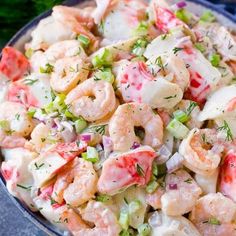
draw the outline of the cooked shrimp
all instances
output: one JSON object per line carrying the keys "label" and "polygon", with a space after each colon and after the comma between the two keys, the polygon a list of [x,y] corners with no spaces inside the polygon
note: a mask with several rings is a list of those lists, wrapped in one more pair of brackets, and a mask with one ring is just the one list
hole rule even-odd
{"label": "cooked shrimp", "polygon": [[51,86],[56,92],[63,93],[67,93],[72,89],[80,82],[82,82],[87,79],[88,73],[89,71],[84,68],[85,64],[83,60],[78,58],[79,57],[68,57],[61,59],[57,60],[54,66],[54,70],[51,76],[51,78],[50,82]]}
{"label": "cooked shrimp", "polygon": [[155,211],[151,216],[149,219],[149,222],[152,228],[151,236],[201,236],[201,235],[195,227],[189,220],[182,216],[169,216],[160,211]]}
{"label": "cooked shrimp", "polygon": [[229,151],[224,158],[222,164],[220,168],[220,173],[219,190],[226,196],[230,198],[234,201],[236,201],[236,167],[235,169],[236,163],[236,155],[234,150],[233,149]]}
{"label": "cooked shrimp", "polygon": [[94,21],[97,24],[99,24],[104,17],[107,12],[110,6],[111,7],[115,2],[116,4],[117,0],[96,0],[97,7],[94,11],[92,15],[93,15]]}
{"label": "cooked shrimp", "polygon": [[175,78],[171,81],[179,85],[180,89],[181,88],[184,92],[189,85],[190,81],[190,75],[183,60],[179,57],[173,54],[169,56],[166,62],[167,64],[166,69],[167,67],[167,71],[165,72],[173,73],[174,77]]}
{"label": "cooked shrimp", "polygon": [[151,174],[152,163],[156,155],[154,151],[151,147],[147,146],[143,146],[124,153],[111,156],[106,160],[103,164],[102,172],[98,182],[98,188],[99,192],[106,194],[113,195],[133,185],[137,184],[141,186],[145,185],[150,180]]}
{"label": "cooked shrimp", "polygon": [[164,188],[160,187],[158,187],[156,191],[154,193],[148,194],[146,196],[146,202],[155,209],[161,209],[161,198],[162,196],[165,192]]}
{"label": "cooked shrimp", "polygon": [[190,215],[190,219],[204,236],[210,236],[214,235],[219,236],[236,236],[235,228],[236,226],[233,222],[235,218],[236,209],[236,205],[233,201],[219,193],[211,193],[204,196],[198,200],[195,206]]}
{"label": "cooked shrimp", "polygon": [[30,117],[27,115],[27,111],[24,106],[18,103],[10,102],[4,102],[0,104],[0,112],[1,110],[0,117],[1,126],[0,131],[0,146],[2,147],[9,148],[20,147],[24,146],[25,142],[26,141],[24,137],[28,136],[33,128],[33,124]]}
{"label": "cooked shrimp", "polygon": [[71,105],[70,110],[75,116],[82,116],[85,120],[90,121],[95,121],[104,117],[109,114],[109,112],[113,111],[116,105],[116,100],[114,90],[110,83],[102,80],[96,81],[92,78],[90,78],[79,85],[71,91],[67,96],[65,102],[67,105]]}
{"label": "cooked shrimp", "polygon": [[191,211],[196,203],[197,200],[202,192],[200,188],[194,180],[187,172],[183,170],[178,171],[167,175],[165,180],[166,190],[164,194],[162,195],[161,200],[162,211],[167,215],[178,216],[185,214]]}
{"label": "cooked shrimp", "polygon": [[74,32],[70,29],[64,24],[56,20],[51,16],[50,16],[41,20],[37,26],[32,32],[31,34],[32,40],[31,42],[26,44],[25,47],[27,49],[36,51],[41,49],[45,51],[50,45],[52,45],[57,42],[76,38],[76,33]]}
{"label": "cooked shrimp", "polygon": [[96,186],[98,178],[96,173],[91,162],[86,161],[81,158],[76,158],[71,165],[70,165],[62,172],[58,175],[54,187],[53,191],[52,196],[58,203],[62,203],[65,198],[66,203],[71,205],[77,207],[93,198],[96,191]]}
{"label": "cooked shrimp", "polygon": [[212,174],[207,176],[207,177],[203,175],[197,174],[196,173],[194,179],[195,179],[197,183],[203,191],[204,194],[212,193],[216,193],[218,177],[219,173],[219,169],[217,168]]}
{"label": "cooked shrimp", "polygon": [[94,35],[89,31],[92,27],[94,23],[93,24],[93,20],[91,16],[91,9],[90,9],[86,11],[81,9],[63,6],[54,6],[52,16],[57,20],[62,23],[68,26],[70,29],[78,34],[82,34],[90,38],[90,40],[95,41],[96,39]]}
{"label": "cooked shrimp", "polygon": [[132,147],[134,142],[140,142],[140,138],[136,136],[135,131],[135,127],[142,127],[145,131],[145,136],[141,143],[151,146],[154,148],[158,147],[162,143],[163,135],[163,123],[159,115],[154,113],[151,108],[151,107],[146,104],[142,103],[128,103],[119,106],[115,112],[109,124],[109,132],[114,145],[114,150],[127,150]]}
{"label": "cooked shrimp", "polygon": [[44,52],[40,51],[37,51],[31,56],[30,61],[32,70],[38,72],[40,71],[40,68],[46,68],[44,67],[48,64],[47,63],[53,66],[57,60],[67,57],[76,57],[81,59],[85,59],[86,55],[83,48],[78,40],[63,40],[65,41],[60,41],[53,44]]}
{"label": "cooked shrimp", "polygon": [[46,125],[43,123],[39,123],[33,130],[31,134],[31,139],[30,141],[26,143],[25,147],[27,147],[38,152],[39,154],[41,150],[42,150],[49,145],[53,145],[52,144],[51,142],[47,142],[47,139],[50,134],[50,127]]}
{"label": "cooked shrimp", "polygon": [[[121,229],[116,217],[112,211],[106,206],[101,202],[91,201],[89,201],[89,202],[85,208],[80,210],[80,211],[82,218],[78,215],[77,215],[70,210],[67,211],[62,214],[62,220],[68,219],[65,221],[68,221],[67,226],[74,236],[85,236],[83,235],[90,236],[118,236]],[[91,228],[85,224],[82,220],[82,219],[88,222],[94,223],[96,227],[92,228]]]}
{"label": "cooked shrimp", "polygon": [[184,139],[180,145],[179,150],[180,154],[184,155],[184,165],[191,170],[196,173],[204,175],[211,175],[215,171],[219,164],[221,159],[221,152],[224,150],[220,150],[217,152],[213,150],[214,145],[217,145],[217,138],[215,130],[209,129],[205,129],[199,130],[201,129],[194,128],[189,132],[188,136]]}

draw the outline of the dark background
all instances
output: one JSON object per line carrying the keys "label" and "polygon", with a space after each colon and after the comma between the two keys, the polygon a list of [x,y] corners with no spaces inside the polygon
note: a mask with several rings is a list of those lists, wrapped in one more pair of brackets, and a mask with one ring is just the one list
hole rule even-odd
{"label": "dark background", "polygon": [[[62,0],[0,0],[0,48],[2,48],[11,37],[24,25],[30,20],[44,11],[51,8],[53,5],[58,4],[62,2]],[[46,234],[44,233],[31,223],[28,219],[24,218],[23,214],[15,207],[11,201],[7,196],[4,190],[0,186],[0,236],[46,236]],[[236,16],[236,0],[212,0],[210,1],[216,4],[220,4],[218,6],[225,9]]]}

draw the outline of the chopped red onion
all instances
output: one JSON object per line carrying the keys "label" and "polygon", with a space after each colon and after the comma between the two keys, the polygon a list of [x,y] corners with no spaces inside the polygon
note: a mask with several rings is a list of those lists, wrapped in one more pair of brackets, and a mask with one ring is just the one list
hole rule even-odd
{"label": "chopped red onion", "polygon": [[112,147],[113,145],[113,143],[110,137],[103,135],[102,137],[102,141],[104,148],[107,147]]}
{"label": "chopped red onion", "polygon": [[158,164],[162,164],[166,162],[169,158],[171,155],[171,153],[168,148],[164,145],[157,151],[158,158],[157,156],[156,163]]}
{"label": "chopped red onion", "polygon": [[155,211],[150,217],[148,220],[149,225],[154,228],[161,225],[162,224],[162,220],[160,215],[159,215],[158,211]]}
{"label": "chopped red onion", "polygon": [[61,130],[61,135],[63,139],[66,143],[69,143],[75,141],[75,140],[77,137],[75,132],[73,130],[72,133],[69,129],[65,128],[62,132]]}
{"label": "chopped red onion", "polygon": [[169,189],[172,190],[177,190],[178,188],[177,184],[175,183],[170,183],[169,185]]}
{"label": "chopped red onion", "polygon": [[135,149],[140,147],[140,144],[136,142],[134,142],[131,148],[131,149]]}
{"label": "chopped red onion", "polygon": [[105,157],[106,157],[112,152],[113,148],[113,143],[110,137],[103,135],[102,140],[104,149]]}
{"label": "chopped red onion", "polygon": [[182,164],[184,160],[183,156],[181,155],[177,152],[166,162],[166,165],[168,173],[171,173],[177,170],[182,167]]}
{"label": "chopped red onion", "polygon": [[181,1],[181,2],[176,3],[176,6],[179,8],[183,8],[187,6],[187,3],[185,1]]}
{"label": "chopped red onion", "polygon": [[87,142],[91,141],[91,134],[81,134],[80,137],[81,140]]}

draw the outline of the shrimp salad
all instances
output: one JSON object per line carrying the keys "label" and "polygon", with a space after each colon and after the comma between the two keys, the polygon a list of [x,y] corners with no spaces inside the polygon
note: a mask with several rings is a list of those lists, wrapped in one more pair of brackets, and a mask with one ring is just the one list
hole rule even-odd
{"label": "shrimp salad", "polygon": [[212,12],[206,11],[199,15],[190,12],[186,2],[179,2],[173,5],[163,0],[98,0],[85,8],[71,7],[59,5],[54,7],[51,16],[41,20],[31,34],[31,41],[26,43],[24,52],[8,46],[3,49],[0,65],[0,145],[3,158],[1,169],[8,191],[34,212],[38,212],[61,231],[76,236],[168,236],[236,236],[236,37],[231,29],[221,25]]}

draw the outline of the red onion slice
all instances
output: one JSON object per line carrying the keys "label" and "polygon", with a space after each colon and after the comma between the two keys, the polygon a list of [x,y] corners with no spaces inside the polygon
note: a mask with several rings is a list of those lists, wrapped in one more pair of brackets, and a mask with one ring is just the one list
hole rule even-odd
{"label": "red onion slice", "polygon": [[175,183],[170,183],[169,185],[169,189],[172,190],[177,190],[178,188],[177,184]]}
{"label": "red onion slice", "polygon": [[91,141],[91,134],[81,134],[80,137],[81,140],[87,142]]}
{"label": "red onion slice", "polygon": [[138,144],[140,143],[134,142],[131,148],[131,149],[135,149],[140,147],[142,145]]}
{"label": "red onion slice", "polygon": [[176,2],[176,6],[179,8],[183,8],[187,6],[187,3],[185,1],[181,1],[177,3]]}
{"label": "red onion slice", "polygon": [[177,170],[182,167],[182,164],[184,160],[183,156],[181,155],[177,152],[166,162],[166,165],[168,173],[171,173]]}

